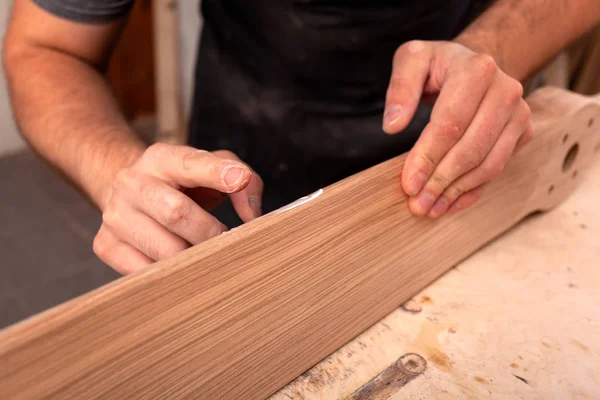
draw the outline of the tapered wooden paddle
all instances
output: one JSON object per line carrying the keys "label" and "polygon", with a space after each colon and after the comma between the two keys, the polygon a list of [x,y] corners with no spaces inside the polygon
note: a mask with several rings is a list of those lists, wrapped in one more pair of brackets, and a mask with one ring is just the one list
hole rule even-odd
{"label": "tapered wooden paddle", "polygon": [[551,209],[571,192],[600,149],[600,102],[557,89],[542,89],[530,97],[536,138],[511,161],[503,173],[490,185],[481,201],[470,210],[434,221],[410,215],[399,183],[405,155],[395,158],[324,189],[312,198],[284,211],[273,213],[190,249],[143,272],[119,280],[0,332],[0,398],[126,399],[137,398],[248,399],[265,398],[390,312],[460,261],[534,211]]}

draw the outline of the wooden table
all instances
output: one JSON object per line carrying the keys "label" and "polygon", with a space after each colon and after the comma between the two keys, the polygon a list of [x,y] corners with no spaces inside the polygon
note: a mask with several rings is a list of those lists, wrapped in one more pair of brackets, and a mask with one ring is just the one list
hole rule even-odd
{"label": "wooden table", "polygon": [[585,181],[571,197],[551,212],[532,216],[460,264],[418,295],[274,395],[272,399],[466,399],[600,399],[600,162],[596,162],[586,173],[574,177]]}

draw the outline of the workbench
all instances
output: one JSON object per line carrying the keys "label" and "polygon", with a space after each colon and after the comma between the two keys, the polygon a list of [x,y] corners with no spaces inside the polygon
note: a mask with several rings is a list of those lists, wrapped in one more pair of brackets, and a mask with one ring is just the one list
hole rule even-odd
{"label": "workbench", "polygon": [[573,178],[585,180],[567,200],[550,212],[531,216],[454,268],[409,301],[275,394],[272,399],[466,399],[600,399],[600,162],[596,161],[586,173],[575,173]]}
{"label": "workbench", "polygon": [[407,195],[397,188],[406,154],[386,161],[222,235],[6,329],[0,332],[0,384],[3,398],[119,398],[262,399],[274,393],[273,399],[464,399],[493,398],[554,399],[600,398],[600,321],[600,214],[595,206],[600,198],[600,129],[600,100],[548,87],[529,96],[534,137],[531,143],[514,157],[504,171],[489,184],[483,198],[469,210],[437,220],[415,217],[407,208]]}

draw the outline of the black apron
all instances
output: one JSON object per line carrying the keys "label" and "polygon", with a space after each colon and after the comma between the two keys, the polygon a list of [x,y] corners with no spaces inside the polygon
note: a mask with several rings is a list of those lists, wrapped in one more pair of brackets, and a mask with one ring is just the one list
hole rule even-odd
{"label": "black apron", "polygon": [[[259,173],[266,183],[262,211],[267,212],[373,165],[409,150],[428,121],[430,109],[422,106],[408,129],[394,137],[384,134],[381,127],[385,95],[391,72],[393,54],[401,44],[412,39],[431,40],[452,40],[484,6],[478,0],[276,0],[202,0],[204,23],[197,60],[194,96],[189,136],[190,145],[207,150],[228,149],[236,153]],[[240,221],[217,211],[216,215],[228,226],[236,226]]]}

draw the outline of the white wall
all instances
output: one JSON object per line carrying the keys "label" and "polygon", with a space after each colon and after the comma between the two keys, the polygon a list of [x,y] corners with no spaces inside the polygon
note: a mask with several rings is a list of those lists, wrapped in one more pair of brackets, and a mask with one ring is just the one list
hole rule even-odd
{"label": "white wall", "polygon": [[[4,76],[4,72],[0,63],[0,151],[0,156],[19,150],[25,147],[25,143],[21,138],[18,133],[13,120]],[[0,1],[0,37],[3,41],[12,5],[12,1]]]}

